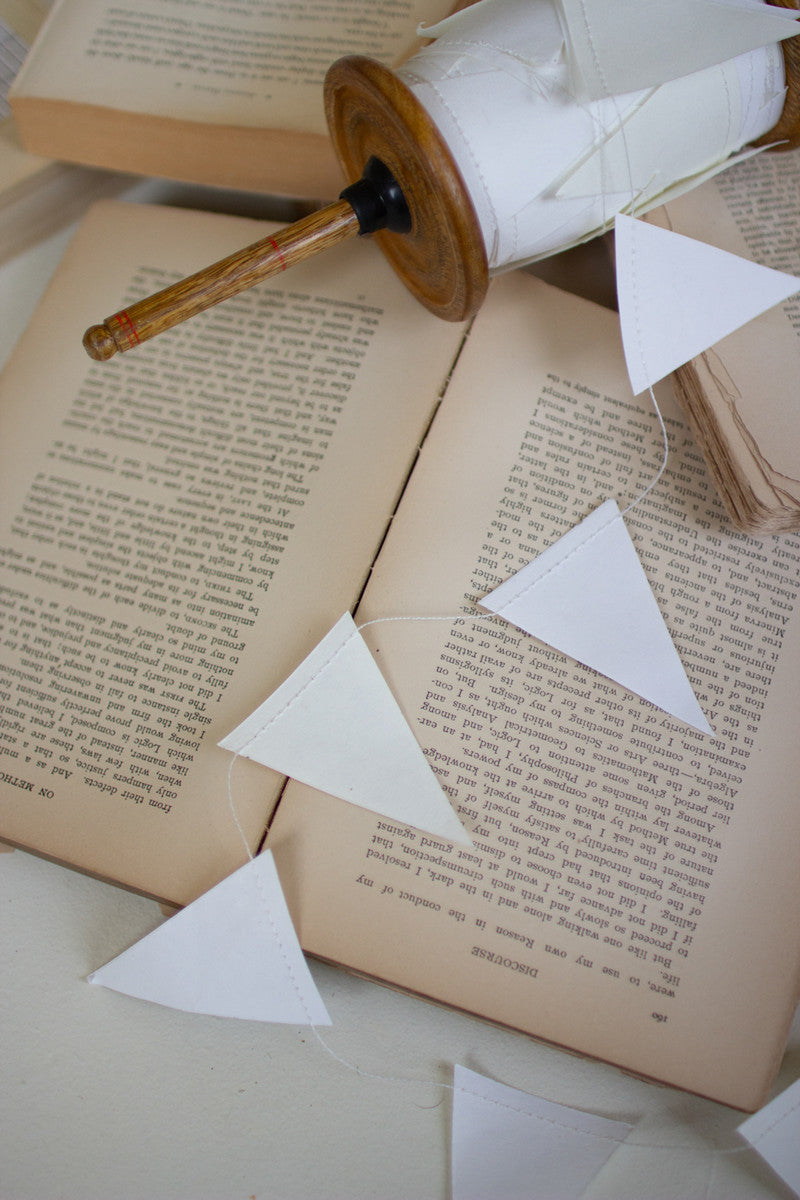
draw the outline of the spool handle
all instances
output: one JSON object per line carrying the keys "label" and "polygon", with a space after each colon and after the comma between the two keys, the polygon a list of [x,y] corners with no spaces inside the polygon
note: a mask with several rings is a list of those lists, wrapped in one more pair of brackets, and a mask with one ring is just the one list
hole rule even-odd
{"label": "spool handle", "polygon": [[114,314],[86,331],[82,342],[90,357],[98,361],[108,360],[118,352],[126,351],[254,285],[354,236],[372,233],[382,229],[404,234],[411,229],[411,216],[401,189],[395,178],[380,160],[373,157],[367,163],[361,178],[344,189],[337,201],[281,230]]}

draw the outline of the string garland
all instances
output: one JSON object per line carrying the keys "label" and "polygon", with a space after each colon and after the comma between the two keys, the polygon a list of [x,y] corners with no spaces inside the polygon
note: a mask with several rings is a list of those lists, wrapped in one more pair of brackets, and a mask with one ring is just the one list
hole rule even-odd
{"label": "string garland", "polygon": [[[422,32],[436,39],[397,72],[421,102],[447,142],[473,200],[492,273],[523,265],[610,230],[617,212],[643,213],[662,202],[671,188],[721,166],[744,145],[768,132],[779,119],[784,100],[781,48],[776,43],[655,89],[585,102],[574,96],[558,15],[551,0],[506,0],[501,4],[481,4]],[[339,1064],[363,1078],[381,1082],[430,1085],[455,1093],[456,1084],[369,1071],[339,1055],[326,1041],[309,1015],[309,1024],[320,1047]],[[614,519],[625,516],[656,487],[667,467],[669,447],[665,423],[651,386],[649,392],[664,444],[661,462],[650,483]],[[486,621],[501,614],[463,614],[384,617],[364,622],[357,630],[389,621]],[[704,1200],[711,1196],[719,1158],[751,1152],[754,1147],[743,1145],[729,1148],[713,1147]],[[253,857],[236,811],[232,786],[233,769],[244,748],[232,756],[228,774],[228,802],[249,858]],[[629,1137],[624,1145],[648,1149],[687,1150],[687,1145],[643,1142]],[[653,173],[647,159],[656,144],[660,169]],[[702,96],[704,121],[695,120],[698,96]],[[580,178],[597,183],[593,191]],[[566,1121],[561,1128],[580,1132]]]}

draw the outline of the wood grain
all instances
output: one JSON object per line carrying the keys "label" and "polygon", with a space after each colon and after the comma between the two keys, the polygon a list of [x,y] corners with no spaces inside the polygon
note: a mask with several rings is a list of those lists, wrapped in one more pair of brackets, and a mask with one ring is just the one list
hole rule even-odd
{"label": "wood grain", "polygon": [[413,220],[410,233],[399,235],[384,231],[374,235],[387,259],[414,296],[431,311],[444,319],[460,321],[474,314],[483,302],[488,284],[488,268],[482,233],[468,192],[445,141],[418,99],[394,73],[370,58],[349,55],[333,64],[325,79],[326,116],[334,143],[347,178],[357,178],[372,155],[383,161],[400,184]]}
{"label": "wood grain", "polygon": [[161,291],[114,314],[87,330],[82,343],[94,360],[105,361],[118,352],[128,350],[275,274],[279,273],[359,233],[358,219],[347,201],[339,200]]}

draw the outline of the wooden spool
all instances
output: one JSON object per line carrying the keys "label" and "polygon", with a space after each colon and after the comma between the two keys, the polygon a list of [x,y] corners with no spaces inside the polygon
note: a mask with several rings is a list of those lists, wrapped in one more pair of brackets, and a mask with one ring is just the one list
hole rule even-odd
{"label": "wooden spool", "polygon": [[385,163],[401,187],[413,222],[409,234],[375,233],[381,249],[404,283],[422,304],[441,318],[459,321],[471,316],[482,304],[488,285],[488,267],[482,235],[469,195],[445,141],[416,97],[391,71],[371,59],[354,55],[335,62],[326,75],[324,91],[326,114],[333,143],[348,179],[357,180],[371,155]]}
{"label": "wooden spool", "polygon": [[[424,306],[443,319],[465,321],[481,307],[488,285],[489,273],[483,237],[469,193],[445,141],[417,98],[392,71],[367,57],[349,56],[334,62],[326,77],[324,91],[326,115],[333,143],[351,186],[360,180],[370,160],[379,159],[398,183],[410,217],[408,232],[365,229],[348,199],[342,199],[168,288],[117,313],[85,332],[84,345],[91,358],[104,360],[143,341],[337,243],[366,232],[374,236],[401,280]],[[799,36],[781,42],[786,68],[787,96],[780,122],[755,145],[775,144],[777,150],[800,146],[800,40]],[[769,0],[777,6],[798,8],[797,0]]]}
{"label": "wooden spool", "polygon": [[[779,151],[793,149],[800,146],[800,36],[783,40],[781,44],[783,53],[787,91],[786,98],[780,119],[774,128],[753,144],[757,146],[770,146]],[[798,0],[767,0],[771,5],[792,9],[800,7]]]}

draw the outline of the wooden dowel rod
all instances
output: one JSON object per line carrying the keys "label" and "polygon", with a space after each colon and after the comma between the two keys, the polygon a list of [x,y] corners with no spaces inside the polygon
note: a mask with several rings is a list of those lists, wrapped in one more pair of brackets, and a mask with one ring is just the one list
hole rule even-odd
{"label": "wooden dowel rod", "polygon": [[87,330],[82,343],[90,357],[99,361],[107,360],[119,351],[128,350],[269,277],[282,271],[359,233],[360,229],[358,217],[348,200],[339,200],[314,213],[153,295],[135,303]]}

